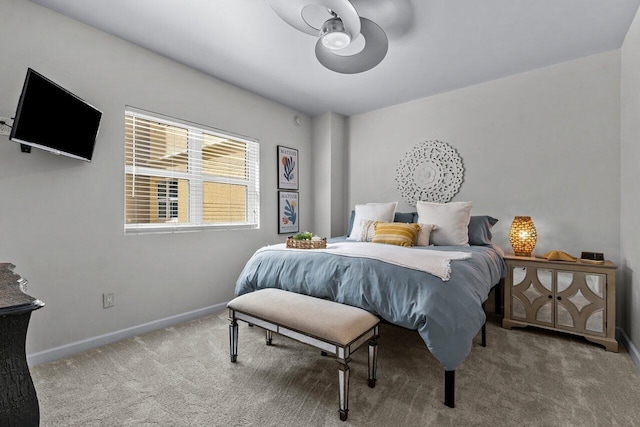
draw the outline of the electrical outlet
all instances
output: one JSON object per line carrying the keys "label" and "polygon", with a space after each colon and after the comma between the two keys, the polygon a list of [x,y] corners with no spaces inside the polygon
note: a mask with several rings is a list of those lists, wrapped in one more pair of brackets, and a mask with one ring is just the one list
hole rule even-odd
{"label": "electrical outlet", "polygon": [[104,293],[103,296],[103,308],[107,308],[114,307],[115,303],[114,297],[114,293]]}

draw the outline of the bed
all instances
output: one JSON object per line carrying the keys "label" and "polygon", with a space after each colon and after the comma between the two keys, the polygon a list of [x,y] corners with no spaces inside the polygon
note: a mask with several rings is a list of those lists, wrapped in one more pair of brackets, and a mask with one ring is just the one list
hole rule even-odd
{"label": "bed", "polygon": [[417,331],[430,351],[445,368],[445,404],[453,407],[454,372],[471,351],[473,339],[484,325],[486,318],[483,305],[491,289],[506,273],[501,249],[492,244],[462,246],[433,246],[401,248],[406,251],[428,257],[430,253],[471,253],[468,259],[450,261],[450,274],[447,281],[424,271],[371,258],[346,256],[331,253],[331,247],[354,245],[389,246],[376,243],[351,242],[344,237],[328,239],[327,251],[301,250],[286,250],[283,245],[268,246],[257,251],[246,264],[236,283],[236,294],[240,295],[260,289],[272,287],[334,301],[362,308],[393,324]]}

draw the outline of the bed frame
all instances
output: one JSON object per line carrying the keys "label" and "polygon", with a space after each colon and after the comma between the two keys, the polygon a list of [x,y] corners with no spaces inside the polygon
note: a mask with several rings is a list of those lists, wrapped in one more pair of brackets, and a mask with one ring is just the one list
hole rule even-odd
{"label": "bed frame", "polygon": [[[451,408],[455,408],[455,369],[448,371],[445,367],[444,384],[444,404]],[[502,293],[503,279],[499,279],[498,282],[493,285],[489,291],[494,290],[494,297],[495,305],[494,310],[496,314],[502,314]],[[486,318],[485,323],[481,325],[480,331],[481,333],[481,345],[486,348]],[[245,283],[240,281],[240,278],[236,285],[236,292],[240,293],[239,291]],[[247,285],[248,293],[257,290]],[[482,308],[486,314],[486,301],[482,304]],[[382,322],[390,324],[394,324],[393,323],[386,321],[382,318]],[[411,330],[414,328],[410,327],[408,328]],[[288,290],[283,287],[281,289]],[[417,325],[414,329],[418,329]],[[475,339],[475,335],[471,340]],[[358,280],[354,278],[353,280]]]}
{"label": "bed frame", "polygon": [[[455,408],[455,370],[445,370],[444,383],[444,404],[451,408]],[[502,314],[502,281],[493,287],[494,291],[495,314]],[[481,343],[482,347],[486,347],[486,319],[485,322],[482,326],[481,331]],[[483,302],[483,308],[485,308],[485,304]]]}

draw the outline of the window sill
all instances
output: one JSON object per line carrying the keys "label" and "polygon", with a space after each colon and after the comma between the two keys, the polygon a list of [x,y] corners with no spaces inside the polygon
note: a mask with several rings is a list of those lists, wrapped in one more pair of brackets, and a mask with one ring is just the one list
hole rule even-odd
{"label": "window sill", "polygon": [[229,231],[238,230],[259,229],[259,224],[240,224],[234,223],[232,224],[201,224],[197,225],[183,224],[148,224],[125,225],[125,235],[134,234],[155,234],[178,233],[194,232],[206,230],[222,230]]}

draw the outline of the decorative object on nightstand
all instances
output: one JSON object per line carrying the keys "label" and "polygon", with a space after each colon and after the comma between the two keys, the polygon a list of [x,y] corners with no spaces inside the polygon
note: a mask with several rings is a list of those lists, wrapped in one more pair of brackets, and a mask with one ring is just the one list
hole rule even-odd
{"label": "decorative object on nightstand", "polygon": [[615,273],[616,267],[611,261],[605,261],[600,266],[578,261],[549,261],[545,259],[505,255],[507,274],[504,280],[504,317],[502,323],[503,328],[532,326],[579,335],[590,341],[603,345],[609,351],[618,352],[618,343],[615,338]]}
{"label": "decorative object on nightstand", "polygon": [[550,251],[541,256],[541,257],[550,261],[559,261],[576,262],[577,258],[574,257],[566,252],[554,250],[555,251]]}
{"label": "decorative object on nightstand", "polygon": [[584,262],[592,264],[601,265],[605,262],[603,253],[593,252],[584,252],[584,250],[581,254],[581,262]]}
{"label": "decorative object on nightstand", "polygon": [[530,257],[537,242],[537,232],[530,216],[516,216],[512,223],[509,234],[510,242],[514,250],[515,255],[519,256]]}

